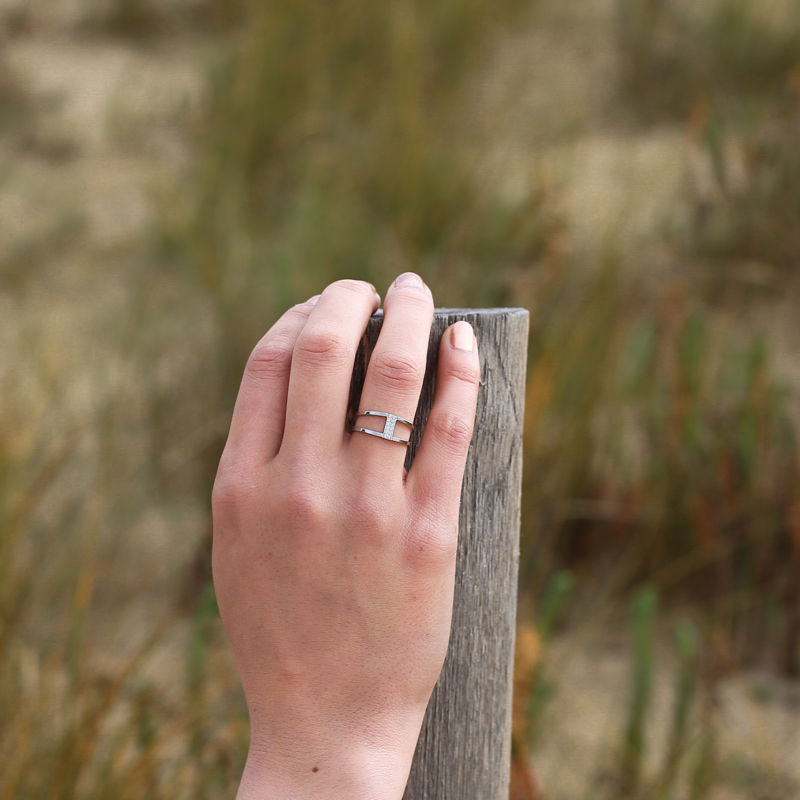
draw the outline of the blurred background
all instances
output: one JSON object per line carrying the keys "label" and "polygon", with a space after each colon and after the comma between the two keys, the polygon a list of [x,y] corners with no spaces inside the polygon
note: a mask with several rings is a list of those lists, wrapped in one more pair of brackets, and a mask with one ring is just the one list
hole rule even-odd
{"label": "blurred background", "polygon": [[232,798],[247,746],[246,713],[216,612],[208,560],[210,489],[244,361],[253,344],[285,308],[341,277],[366,278],[382,292],[402,270],[420,271],[441,306],[525,306],[531,313],[512,798],[516,800],[781,800],[800,796],[800,315],[800,2],[794,0],[188,0],[1,0],[0,13],[0,798]]}

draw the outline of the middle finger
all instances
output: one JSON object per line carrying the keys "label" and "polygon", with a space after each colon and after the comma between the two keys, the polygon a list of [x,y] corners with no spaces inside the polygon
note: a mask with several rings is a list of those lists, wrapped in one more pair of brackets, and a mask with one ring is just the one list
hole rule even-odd
{"label": "middle finger", "polygon": [[289,381],[285,430],[280,453],[312,451],[316,454],[331,457],[342,447],[351,379],[356,351],[370,317],[380,305],[380,298],[370,284],[360,281],[344,280],[335,282],[325,289],[313,309],[295,344]]}

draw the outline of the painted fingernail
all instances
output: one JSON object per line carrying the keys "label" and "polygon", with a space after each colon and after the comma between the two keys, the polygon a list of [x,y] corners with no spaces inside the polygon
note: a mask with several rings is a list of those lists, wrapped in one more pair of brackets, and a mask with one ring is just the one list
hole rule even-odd
{"label": "painted fingernail", "polygon": [[405,287],[421,289],[427,288],[424,282],[420,276],[412,272],[408,272],[402,274],[396,278],[394,285],[397,287]]}
{"label": "painted fingernail", "polygon": [[467,321],[458,321],[451,329],[451,344],[453,348],[463,351],[472,352],[474,341],[474,335],[472,326]]}
{"label": "painted fingernail", "polygon": [[310,298],[310,299],[306,301],[305,305],[311,306],[313,307],[318,301],[321,295],[317,295]]}

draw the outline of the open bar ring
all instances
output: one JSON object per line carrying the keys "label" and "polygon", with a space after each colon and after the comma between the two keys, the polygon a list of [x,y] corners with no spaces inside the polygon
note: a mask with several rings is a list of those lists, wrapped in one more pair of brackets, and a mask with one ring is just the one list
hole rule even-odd
{"label": "open bar ring", "polygon": [[365,411],[357,413],[356,417],[367,416],[374,416],[386,418],[383,432],[361,427],[354,428],[354,432],[361,432],[405,445],[409,445],[409,440],[400,438],[394,436],[395,428],[398,422],[402,423],[413,430],[413,423],[405,419],[394,414],[376,411]]}

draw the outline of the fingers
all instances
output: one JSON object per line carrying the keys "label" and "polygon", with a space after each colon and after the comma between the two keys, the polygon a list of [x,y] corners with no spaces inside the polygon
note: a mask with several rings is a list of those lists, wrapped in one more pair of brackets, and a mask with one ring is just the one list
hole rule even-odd
{"label": "fingers", "polygon": [[257,344],[247,362],[233,414],[226,448],[227,454],[235,453],[236,458],[254,464],[262,464],[274,457],[280,446],[284,430],[287,395],[292,356],[297,339],[318,299],[314,297],[306,303],[290,308]]}
{"label": "fingers", "polygon": [[438,519],[443,514],[457,518],[463,474],[474,425],[480,379],[480,366],[477,344],[471,325],[461,320],[446,330],[441,340],[435,398],[416,457],[407,477],[406,484],[412,504],[433,509]]}
{"label": "fingers", "polygon": [[352,280],[342,280],[328,286],[318,300],[296,340],[293,353],[286,404],[286,422],[281,450],[298,455],[311,451],[318,456],[332,456],[342,445],[355,354],[370,317],[380,305],[380,298],[369,283]]}
{"label": "fingers", "polygon": [[[433,315],[433,297],[419,276],[408,272],[398,278],[389,290],[384,303],[384,320],[377,343],[371,355],[362,392],[359,411],[385,412],[413,422],[425,372],[428,346]],[[402,482],[406,446],[354,431],[347,448],[368,473],[376,476],[382,481],[393,477]],[[359,416],[356,421],[356,426],[383,432],[389,422],[381,417]],[[409,428],[398,422],[393,436],[403,439],[408,439]]]}

